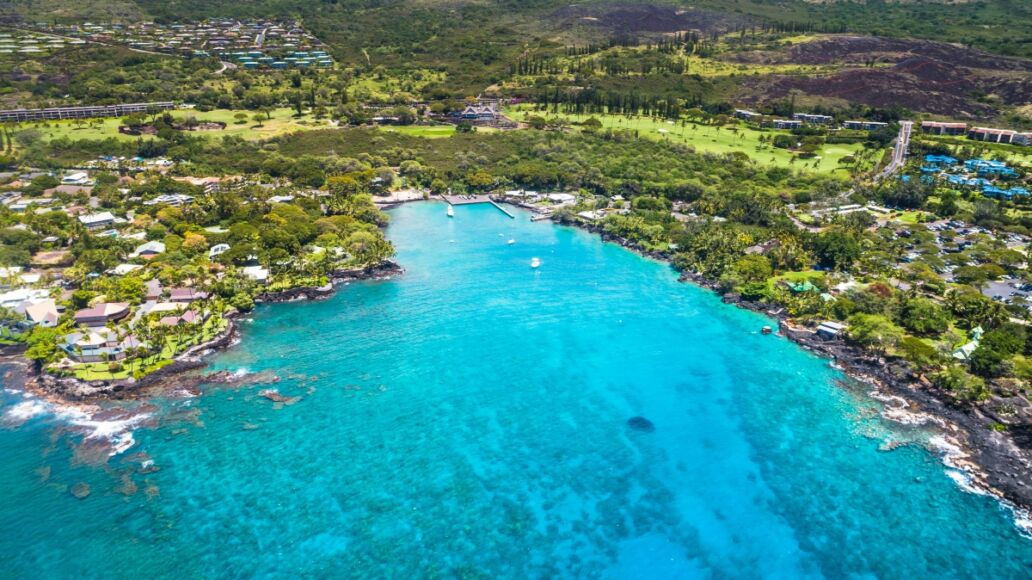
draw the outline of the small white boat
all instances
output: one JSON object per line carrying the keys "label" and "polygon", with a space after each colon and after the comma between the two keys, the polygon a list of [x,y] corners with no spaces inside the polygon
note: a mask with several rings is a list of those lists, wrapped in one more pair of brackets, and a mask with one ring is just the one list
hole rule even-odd
{"label": "small white boat", "polygon": [[541,260],[539,258],[535,257],[531,259],[530,265],[532,269],[534,269],[538,268],[541,264]]}
{"label": "small white boat", "polygon": [[507,243],[508,245],[512,245],[515,244],[515,240],[513,239],[509,239]]}
{"label": "small white boat", "polygon": [[449,205],[447,209],[447,213],[448,217],[454,217],[454,211],[453,206]]}

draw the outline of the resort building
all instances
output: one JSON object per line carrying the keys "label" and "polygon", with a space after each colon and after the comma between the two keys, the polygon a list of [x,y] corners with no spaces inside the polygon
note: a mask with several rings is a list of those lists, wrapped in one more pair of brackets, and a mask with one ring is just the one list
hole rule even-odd
{"label": "resort building", "polygon": [[146,113],[150,111],[161,111],[174,109],[175,105],[171,102],[155,102],[153,103],[136,103],[100,106],[63,107],[36,109],[22,109],[0,110],[0,122],[9,121],[21,122],[27,121],[73,119],[104,117],[119,117],[136,113]]}
{"label": "resort building", "polygon": [[498,119],[499,114],[494,103],[486,103],[484,104],[467,105],[459,116],[462,120],[482,122],[493,122]]}
{"label": "resort building", "polygon": [[998,143],[1011,143],[1013,138],[1018,133],[1012,130],[978,127],[974,127],[968,131],[968,138],[982,141]]}
{"label": "resort building", "polygon": [[949,135],[956,136],[963,135],[967,131],[967,127],[966,123],[937,122],[935,121],[923,121],[921,124],[921,131],[928,134]]}
{"label": "resort building", "polygon": [[866,130],[868,131],[880,129],[886,127],[889,123],[882,122],[858,120],[850,120],[843,123],[843,128],[854,130]]}
{"label": "resort building", "polygon": [[762,118],[762,114],[753,111],[741,109],[736,109],[734,114],[737,118],[748,121],[757,121]]}
{"label": "resort building", "polygon": [[774,128],[779,129],[792,129],[801,127],[804,123],[802,121],[796,120],[775,119],[772,123]]}
{"label": "resort building", "polygon": [[1011,143],[1017,145],[1029,146],[1032,145],[1032,133],[1016,133],[1012,138]]}
{"label": "resort building", "polygon": [[793,119],[810,124],[827,124],[833,122],[834,117],[827,115],[814,114],[798,113],[793,114]]}

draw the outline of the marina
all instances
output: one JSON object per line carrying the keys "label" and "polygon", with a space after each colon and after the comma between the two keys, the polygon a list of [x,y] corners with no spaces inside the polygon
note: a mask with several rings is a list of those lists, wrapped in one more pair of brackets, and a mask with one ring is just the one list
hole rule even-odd
{"label": "marina", "polygon": [[488,204],[493,206],[500,211],[514,220],[516,216],[508,210],[493,200],[490,196],[484,195],[441,195],[442,199],[448,203],[451,207],[458,206],[484,204]]}

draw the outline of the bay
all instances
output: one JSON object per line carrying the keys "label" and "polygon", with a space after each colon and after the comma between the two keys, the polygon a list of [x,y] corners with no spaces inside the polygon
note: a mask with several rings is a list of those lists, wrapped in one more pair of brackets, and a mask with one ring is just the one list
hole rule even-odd
{"label": "bay", "polygon": [[[275,373],[278,384],[210,391],[198,399],[164,401],[157,428],[136,430],[136,447],[102,467],[77,464],[59,419],[43,416],[0,432],[0,521],[0,577],[529,577],[692,578],[715,577],[1027,577],[1032,565],[1032,543],[1014,526],[1014,514],[989,497],[963,491],[926,443],[936,432],[883,421],[863,385],[852,384],[823,360],[778,337],[760,335],[765,317],[722,304],[714,294],[677,281],[676,272],[581,231],[503,214],[490,206],[461,207],[449,219],[442,204],[418,203],[394,209],[389,233],[407,273],[392,280],[350,284],[327,301],[261,306],[243,326],[240,345],[213,358],[211,369]],[[143,474],[129,456],[142,449],[160,470]],[[279,406],[258,394],[264,387],[301,400]],[[80,501],[67,492],[77,481],[91,484],[91,495]],[[23,402],[16,393],[4,392],[4,415]],[[878,450],[889,440],[914,443],[889,452]],[[634,416],[647,418],[652,430],[629,426]],[[124,495],[126,479],[139,489]]]}

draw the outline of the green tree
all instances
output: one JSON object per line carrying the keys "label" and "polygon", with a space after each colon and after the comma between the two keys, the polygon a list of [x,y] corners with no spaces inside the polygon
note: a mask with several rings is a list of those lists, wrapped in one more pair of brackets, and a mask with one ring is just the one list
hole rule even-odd
{"label": "green tree", "polygon": [[900,312],[900,322],[904,328],[920,335],[932,335],[942,333],[949,327],[950,319],[949,313],[935,302],[926,298],[916,297],[910,299],[905,302]]}
{"label": "green tree", "polygon": [[849,341],[860,346],[882,352],[897,345],[904,335],[904,331],[885,316],[870,314],[857,314],[849,318],[846,336]]}

